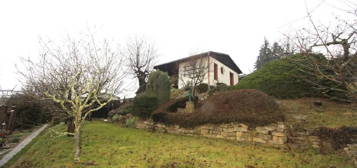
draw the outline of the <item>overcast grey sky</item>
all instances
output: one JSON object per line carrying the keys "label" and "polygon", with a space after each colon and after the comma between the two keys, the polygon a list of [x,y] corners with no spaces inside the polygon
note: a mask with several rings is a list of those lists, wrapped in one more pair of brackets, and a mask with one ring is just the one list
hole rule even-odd
{"label": "overcast grey sky", "polygon": [[327,21],[342,12],[337,8],[344,8],[347,3],[356,3],[355,0],[251,0],[244,1],[232,0],[179,0],[175,1],[167,0],[128,0],[124,1],[116,0],[111,1],[107,0],[25,0],[21,1],[15,0],[0,0],[0,85],[2,89],[13,89],[16,85],[19,90],[20,86],[14,65],[19,63],[19,57],[37,57],[39,49],[38,45],[39,37],[44,37],[52,39],[59,39],[66,34],[77,34],[84,31],[89,27],[93,28],[102,35],[124,42],[130,37],[139,35],[147,38],[155,43],[160,55],[159,64],[187,56],[193,52],[210,50],[229,54],[245,74],[252,71],[260,47],[265,36],[270,41],[282,39],[282,33],[289,33],[308,24],[303,18],[306,14],[305,3],[314,13],[314,18],[319,21]]}

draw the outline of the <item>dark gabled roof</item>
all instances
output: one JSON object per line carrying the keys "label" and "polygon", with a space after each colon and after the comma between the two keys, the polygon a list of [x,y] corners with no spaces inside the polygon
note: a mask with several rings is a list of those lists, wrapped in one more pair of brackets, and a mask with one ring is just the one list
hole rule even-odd
{"label": "dark gabled roof", "polygon": [[154,69],[165,70],[163,71],[168,71],[169,75],[175,73],[170,71],[175,71],[172,69],[177,69],[175,68],[171,68],[169,67],[178,66],[178,63],[183,62],[189,59],[191,59],[197,57],[197,58],[200,57],[210,56],[216,59],[233,70],[239,74],[243,73],[231,58],[228,54],[221,53],[217,52],[209,51],[208,52],[200,53],[201,54],[194,55],[180,59],[166,63],[154,66]]}

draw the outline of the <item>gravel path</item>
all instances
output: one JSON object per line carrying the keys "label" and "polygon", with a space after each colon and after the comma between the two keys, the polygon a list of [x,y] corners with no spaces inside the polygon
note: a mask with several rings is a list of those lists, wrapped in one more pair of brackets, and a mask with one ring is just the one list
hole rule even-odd
{"label": "gravel path", "polygon": [[40,128],[33,132],[28,136],[14,148],[8,153],[4,156],[3,157],[0,161],[0,167],[4,166],[5,164],[19,152],[27,145],[36,137],[49,125],[47,123]]}

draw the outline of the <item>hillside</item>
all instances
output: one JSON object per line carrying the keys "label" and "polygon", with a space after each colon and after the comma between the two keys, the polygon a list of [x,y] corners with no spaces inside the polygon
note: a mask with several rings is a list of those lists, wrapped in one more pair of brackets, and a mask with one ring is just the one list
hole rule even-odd
{"label": "hillside", "polygon": [[309,150],[302,153],[296,152],[290,152],[285,149],[280,149],[258,145],[253,145],[241,143],[234,143],[222,140],[218,140],[203,138],[172,135],[168,134],[152,133],[141,130],[126,128],[122,128],[115,124],[94,121],[86,123],[83,132],[83,146],[82,165],[75,165],[72,161],[72,139],[54,133],[65,130],[64,125],[58,125],[49,129],[39,137],[19,155],[6,166],[11,168],[50,167],[56,168],[63,167],[118,167],[122,168],[129,167],[159,167],[163,168],[194,167],[222,167],[261,168],[292,167],[297,168],[336,167],[351,168],[353,167],[349,160],[342,156],[335,154],[327,154],[323,155],[313,150]]}
{"label": "hillside", "polygon": [[302,127],[306,129],[312,129],[320,127],[325,127],[336,128],[344,126],[357,127],[357,104],[351,104],[337,103],[326,99],[316,98],[301,98],[299,99],[286,99],[278,100],[278,102],[282,107],[288,123],[293,124],[298,124]]}

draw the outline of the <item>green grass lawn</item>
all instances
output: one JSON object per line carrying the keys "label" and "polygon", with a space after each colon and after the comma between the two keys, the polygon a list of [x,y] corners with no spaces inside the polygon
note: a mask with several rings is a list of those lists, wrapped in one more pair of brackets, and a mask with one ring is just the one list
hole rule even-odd
{"label": "green grass lawn", "polygon": [[59,125],[48,129],[38,137],[9,163],[6,167],[16,167],[21,168],[32,167],[39,168],[44,167],[49,168],[80,167],[125,168],[148,167],[171,168],[182,167],[186,168],[193,167],[205,167],[250,168],[294,168],[298,167],[305,168],[328,168],[332,166],[339,168],[353,168],[352,164],[345,158],[336,154],[325,155],[319,154],[313,150],[302,153],[292,153],[284,149],[278,149],[270,147],[240,143],[236,143],[220,140],[155,133],[151,133],[146,131],[128,128],[122,128],[115,124],[94,121],[85,124],[82,136],[83,141],[82,146],[82,160],[83,164],[77,165],[72,162],[73,154],[72,138],[57,135],[50,130],[65,131],[65,125]]}

